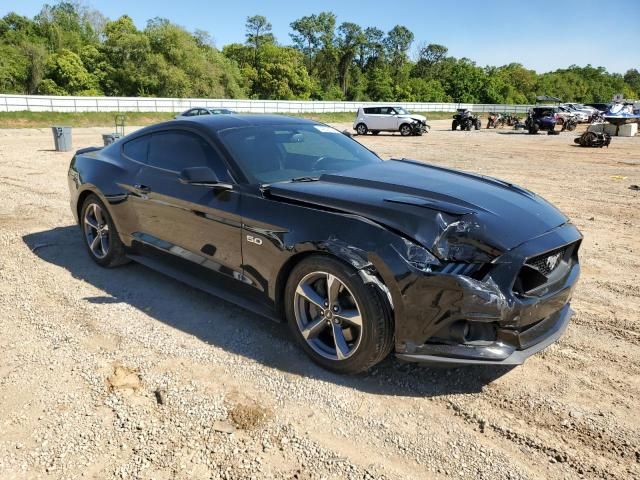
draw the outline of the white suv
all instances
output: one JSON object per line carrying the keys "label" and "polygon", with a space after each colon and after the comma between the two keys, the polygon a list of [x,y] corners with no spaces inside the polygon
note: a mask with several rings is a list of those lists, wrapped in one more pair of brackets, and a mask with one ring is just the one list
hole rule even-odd
{"label": "white suv", "polygon": [[360,107],[357,112],[353,127],[359,135],[364,135],[370,131],[373,135],[377,135],[381,131],[400,132],[402,136],[419,135],[428,132],[429,126],[426,122],[426,117],[410,113],[402,107],[394,106],[378,106],[374,107]]}

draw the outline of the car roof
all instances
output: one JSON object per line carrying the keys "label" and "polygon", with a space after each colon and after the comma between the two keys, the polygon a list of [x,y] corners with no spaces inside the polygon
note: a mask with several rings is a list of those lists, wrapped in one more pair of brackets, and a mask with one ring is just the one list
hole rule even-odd
{"label": "car roof", "polygon": [[180,117],[179,119],[158,123],[135,132],[135,137],[139,134],[146,134],[154,131],[177,127],[194,127],[201,130],[207,130],[211,132],[215,132],[231,128],[248,127],[266,125],[319,125],[320,123],[307,119],[282,115],[252,114],[228,114],[226,115],[205,115],[190,117]]}

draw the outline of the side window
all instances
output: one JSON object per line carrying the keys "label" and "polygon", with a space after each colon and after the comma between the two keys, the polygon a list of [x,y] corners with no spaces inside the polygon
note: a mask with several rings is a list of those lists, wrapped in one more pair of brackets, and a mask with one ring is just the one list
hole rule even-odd
{"label": "side window", "polygon": [[146,135],[127,142],[123,146],[123,151],[124,155],[134,160],[139,162],[146,163],[147,161],[148,149],[150,141],[150,135]]}
{"label": "side window", "polygon": [[149,148],[148,165],[155,167],[176,172],[191,167],[206,166],[211,167],[221,181],[230,181],[230,176],[223,161],[215,150],[200,136],[189,132],[176,130],[154,133],[152,136]]}

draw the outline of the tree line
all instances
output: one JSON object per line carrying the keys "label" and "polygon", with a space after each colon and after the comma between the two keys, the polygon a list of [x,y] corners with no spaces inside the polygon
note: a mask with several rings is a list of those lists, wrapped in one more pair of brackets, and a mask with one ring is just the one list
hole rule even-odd
{"label": "tree line", "polygon": [[10,12],[0,20],[0,93],[25,93],[30,94],[183,97],[429,102],[504,103],[533,103],[537,94],[552,95],[567,101],[589,102],[608,101],[618,92],[631,99],[640,97],[640,71],[631,68],[625,74],[609,73],[602,67],[572,65],[567,68],[540,74],[517,63],[500,66],[480,66],[468,58],[454,58],[443,44],[416,43],[414,33],[399,24],[386,33],[373,25],[364,27],[352,22],[339,23],[335,14],[326,12],[304,16],[292,22],[289,44],[279,42],[272,33],[272,25],[265,16],[257,15],[247,18],[245,26],[245,41],[216,48],[209,34],[204,29],[190,32],[166,19],[154,18],[141,31],[127,15],[111,21],[98,11],[75,2],[62,2],[45,6],[33,19]]}

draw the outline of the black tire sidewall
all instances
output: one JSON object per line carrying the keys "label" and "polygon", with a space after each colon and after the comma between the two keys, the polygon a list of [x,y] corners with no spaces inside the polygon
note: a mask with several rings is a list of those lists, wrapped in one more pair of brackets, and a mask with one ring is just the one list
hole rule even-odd
{"label": "black tire sidewall", "polygon": [[[292,270],[285,288],[285,295],[284,304],[287,321],[292,334],[298,343],[314,362],[326,369],[339,373],[353,374],[364,371],[380,361],[389,353],[393,344],[393,327],[382,298],[375,287],[364,283],[357,272],[351,267],[336,259],[321,255],[314,255],[302,261]],[[319,271],[326,272],[336,276],[351,292],[359,306],[363,323],[360,344],[355,353],[345,360],[331,360],[320,355],[311,348],[303,337],[297,325],[294,310],[295,291],[300,280],[307,274]]]}
{"label": "black tire sidewall", "polygon": [[[368,133],[368,130],[367,126],[363,123],[361,123],[356,126],[356,131],[358,134],[359,135],[366,135],[367,131]],[[363,131],[362,133],[360,132],[361,128],[362,127]]]}

